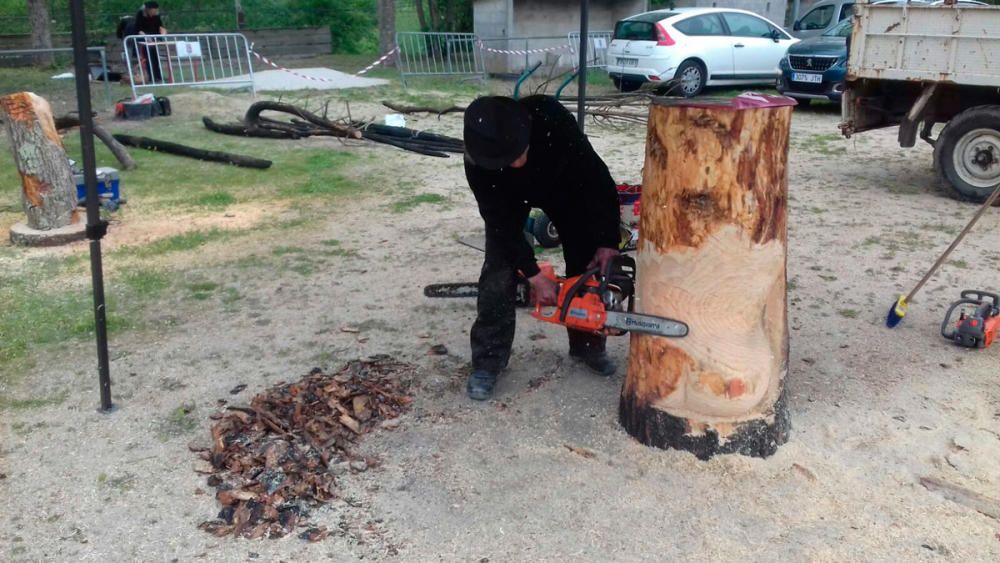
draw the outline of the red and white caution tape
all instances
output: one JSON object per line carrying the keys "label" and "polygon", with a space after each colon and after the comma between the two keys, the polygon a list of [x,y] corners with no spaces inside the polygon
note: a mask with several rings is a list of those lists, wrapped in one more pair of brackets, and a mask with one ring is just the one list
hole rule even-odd
{"label": "red and white caution tape", "polygon": [[379,65],[382,64],[395,54],[399,47],[393,47],[391,50],[377,60],[360,71],[356,73],[357,77],[363,75]]}
{"label": "red and white caution tape", "polygon": [[[334,82],[334,80],[326,78],[310,76],[299,73],[291,69],[282,66],[267,58],[253,50],[251,45],[251,52],[257,59],[270,66],[288,73],[303,79],[318,82]],[[399,48],[395,47],[374,62],[354,75],[361,76],[388,60]]]}
{"label": "red and white caution tape", "polygon": [[569,45],[561,45],[553,47],[519,50],[515,50],[497,49],[488,47],[481,41],[479,41],[479,45],[482,50],[493,53],[521,55],[536,54],[562,50],[573,50],[573,46]]}

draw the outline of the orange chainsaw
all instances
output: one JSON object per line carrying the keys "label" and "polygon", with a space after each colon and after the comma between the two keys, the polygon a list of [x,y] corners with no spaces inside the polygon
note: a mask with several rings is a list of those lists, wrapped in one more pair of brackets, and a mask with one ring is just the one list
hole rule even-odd
{"label": "orange chainsaw", "polygon": [[625,255],[618,255],[608,262],[607,269],[603,274],[596,267],[579,276],[559,279],[550,263],[539,262],[541,273],[559,285],[559,290],[556,307],[537,306],[532,314],[538,320],[563,325],[570,329],[604,335],[622,335],[629,331],[666,337],[685,337],[690,329],[685,323],[667,318],[633,312],[636,265],[634,259]]}

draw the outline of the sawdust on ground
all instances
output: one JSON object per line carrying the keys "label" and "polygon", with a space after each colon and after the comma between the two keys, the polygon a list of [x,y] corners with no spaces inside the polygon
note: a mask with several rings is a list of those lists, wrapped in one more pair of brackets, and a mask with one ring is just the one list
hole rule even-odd
{"label": "sawdust on ground", "polygon": [[[884,313],[894,296],[912,284],[974,210],[937,190],[928,148],[898,149],[894,131],[878,131],[845,141],[837,136],[838,114],[820,109],[799,109],[794,120],[790,170],[789,312],[791,347],[787,392],[794,427],[790,441],[768,460],[728,456],[701,463],[688,453],[641,447],[623,432],[615,419],[622,376],[595,378],[568,362],[563,332],[519,315],[514,355],[493,402],[473,405],[462,393],[469,357],[467,330],[476,312],[473,301],[429,301],[420,294],[425,284],[476,279],[482,256],[453,239],[478,234],[482,228],[458,158],[444,161],[378,148],[377,173],[445,198],[444,203],[393,213],[394,191],[344,203],[323,226],[285,242],[319,253],[325,240],[337,239],[346,252],[309,275],[278,269],[235,269],[223,264],[201,273],[238,283],[241,299],[236,309],[216,301],[169,300],[176,326],[118,336],[112,341],[115,414],[97,414],[91,342],[71,342],[11,394],[18,397],[64,395],[60,403],[4,413],[0,470],[7,507],[0,519],[0,556],[5,560],[343,560],[396,558],[406,561],[638,561],[995,561],[1000,559],[1000,523],[919,486],[920,476],[936,477],[995,498],[1000,496],[1000,391],[995,350],[971,351],[953,347],[936,333],[945,307],[966,287],[998,288],[1000,216],[988,214],[894,332],[883,329]],[[195,528],[217,506],[201,476],[192,471],[187,441],[207,434],[219,398],[242,402],[274,383],[379,352],[422,366],[413,408],[398,430],[370,435],[361,452],[381,460],[378,468],[342,477],[342,496],[312,513],[312,522],[334,532],[316,545],[292,538],[267,543],[216,539]],[[638,181],[643,163],[644,131],[593,130],[591,139],[619,181]],[[460,116],[410,119],[411,125],[454,135],[461,128]],[[616,339],[609,348],[620,360],[626,358],[627,340]],[[444,344],[447,356],[428,354],[434,344]],[[180,406],[192,407],[190,419],[176,415]],[[377,114],[378,106],[359,104],[357,110]]]}

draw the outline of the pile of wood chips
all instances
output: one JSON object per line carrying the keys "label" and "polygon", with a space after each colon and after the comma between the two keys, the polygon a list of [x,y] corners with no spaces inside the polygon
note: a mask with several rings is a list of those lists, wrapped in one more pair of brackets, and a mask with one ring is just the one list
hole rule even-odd
{"label": "pile of wood chips", "polygon": [[[263,537],[278,538],[293,532],[307,515],[307,508],[336,497],[334,464],[365,463],[352,452],[352,446],[366,433],[379,426],[395,427],[393,420],[408,409],[412,399],[404,393],[415,367],[380,356],[363,361],[351,362],[332,375],[315,370],[298,382],[278,385],[254,397],[249,408],[229,406],[224,412],[212,416],[218,420],[212,427],[212,446],[198,453],[211,466],[208,484],[217,490],[216,498],[223,507],[217,519],[201,523],[198,527],[217,536],[235,535],[253,539]],[[324,528],[308,528],[299,536],[310,541],[322,540],[328,533]]]}

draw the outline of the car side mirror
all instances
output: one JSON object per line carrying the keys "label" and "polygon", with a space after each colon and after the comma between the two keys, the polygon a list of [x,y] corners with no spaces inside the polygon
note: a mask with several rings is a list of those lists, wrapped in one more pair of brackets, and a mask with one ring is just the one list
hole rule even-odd
{"label": "car side mirror", "polygon": [[793,24],[793,30],[796,31],[800,31],[801,29],[801,20],[797,21]]}

